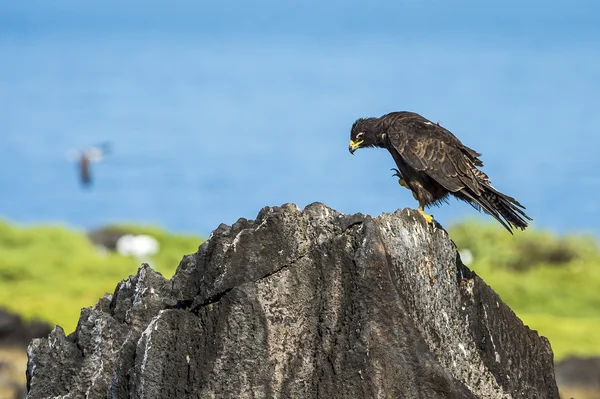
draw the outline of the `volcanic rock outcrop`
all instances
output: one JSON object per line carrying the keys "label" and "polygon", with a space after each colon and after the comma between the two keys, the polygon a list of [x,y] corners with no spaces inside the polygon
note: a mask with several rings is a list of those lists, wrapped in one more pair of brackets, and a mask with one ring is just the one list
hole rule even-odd
{"label": "volcanic rock outcrop", "polygon": [[559,398],[553,370],[553,355],[548,341],[524,325],[489,286],[462,264],[455,247],[444,230],[427,225],[415,211],[405,210],[376,217],[341,214],[317,202],[301,210],[293,204],[264,208],[254,221],[241,219],[231,226],[220,225],[195,254],[185,256],[171,281],[143,265],[135,276],[120,283],[113,294],[101,298],[95,306],[83,310],[76,331],[68,336],[57,326],[47,339],[35,339],[29,347],[28,378],[29,398],[259,398]]}

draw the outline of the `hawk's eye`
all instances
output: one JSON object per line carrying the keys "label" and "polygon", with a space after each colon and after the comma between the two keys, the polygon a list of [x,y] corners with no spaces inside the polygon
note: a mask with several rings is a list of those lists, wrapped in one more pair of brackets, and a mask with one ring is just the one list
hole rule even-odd
{"label": "hawk's eye", "polygon": [[360,139],[364,134],[364,132],[360,132],[356,135],[356,139]]}

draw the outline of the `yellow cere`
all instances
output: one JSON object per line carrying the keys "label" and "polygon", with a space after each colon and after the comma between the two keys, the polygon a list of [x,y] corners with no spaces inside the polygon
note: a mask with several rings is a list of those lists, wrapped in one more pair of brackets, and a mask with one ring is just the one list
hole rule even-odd
{"label": "yellow cere", "polygon": [[350,142],[350,146],[354,148],[356,148],[360,146],[364,141],[365,140],[361,140],[357,142],[354,142],[352,139]]}

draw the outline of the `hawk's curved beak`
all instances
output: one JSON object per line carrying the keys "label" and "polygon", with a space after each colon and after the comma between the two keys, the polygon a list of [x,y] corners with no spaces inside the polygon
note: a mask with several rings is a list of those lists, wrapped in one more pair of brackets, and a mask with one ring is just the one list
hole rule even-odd
{"label": "hawk's curved beak", "polygon": [[355,141],[351,140],[349,146],[349,151],[352,155],[357,150],[364,141],[364,140],[359,141],[357,142],[353,142]]}

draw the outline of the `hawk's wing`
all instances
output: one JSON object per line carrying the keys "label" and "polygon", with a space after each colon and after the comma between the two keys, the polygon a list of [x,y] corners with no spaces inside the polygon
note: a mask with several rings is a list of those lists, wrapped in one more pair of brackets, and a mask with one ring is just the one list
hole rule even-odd
{"label": "hawk's wing", "polygon": [[486,175],[474,167],[482,165],[481,161],[477,158],[480,154],[462,144],[452,133],[440,126],[432,123],[423,118],[411,118],[410,122],[405,120],[400,127],[395,131],[388,133],[389,142],[406,163],[416,170],[425,173],[449,191],[456,192],[467,187],[476,195],[480,195],[482,191],[482,184],[489,185],[489,180]]}
{"label": "hawk's wing", "polygon": [[478,169],[482,164],[478,158],[480,154],[465,146],[450,132],[437,124],[432,123],[421,116],[413,115],[390,127],[387,134],[390,150],[400,169],[399,160],[419,172],[424,173],[446,189],[472,205],[478,209],[482,209],[491,215],[512,233],[511,225],[523,229],[527,226],[527,221],[532,219],[523,212],[524,207],[513,198],[498,192],[491,184],[486,174]]}

